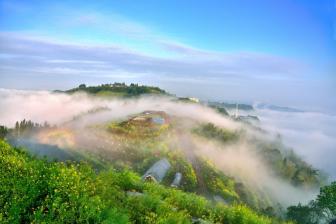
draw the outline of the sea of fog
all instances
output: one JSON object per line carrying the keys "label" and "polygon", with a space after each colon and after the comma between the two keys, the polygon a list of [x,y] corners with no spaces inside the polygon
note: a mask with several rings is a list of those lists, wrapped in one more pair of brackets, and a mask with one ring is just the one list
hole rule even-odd
{"label": "sea of fog", "polygon": [[330,180],[336,180],[336,116],[329,114],[317,112],[289,111],[284,111],[274,110],[267,108],[261,108],[256,107],[256,111],[254,112],[259,118],[261,127],[267,130],[275,135],[280,134],[283,140],[288,146],[292,147],[295,152],[304,158],[304,160],[312,164],[313,166],[323,170],[330,175]]}
{"label": "sea of fog", "polygon": [[[132,113],[140,112],[151,109],[156,109],[167,110],[168,113],[178,113],[182,116],[191,116],[197,120],[205,122],[209,120],[214,123],[232,127],[237,126],[238,124],[217,114],[212,113],[209,109],[200,107],[195,109],[190,105],[183,105],[174,103],[162,99],[156,100],[146,98],[132,103],[128,102],[118,101],[109,102],[96,99],[81,95],[52,94],[47,91],[28,91],[0,89],[0,125],[5,125],[12,128],[17,120],[28,119],[41,123],[47,120],[50,124],[57,124],[68,120],[78,114],[103,105],[107,105],[112,108],[118,108],[113,110],[113,117],[116,117]],[[280,110],[276,107],[255,105],[256,110],[247,113],[258,116],[260,120],[259,124],[262,128],[275,135],[281,134],[283,142],[315,167],[323,170],[330,175],[330,180],[336,180],[336,115],[318,112],[306,112],[298,110],[288,110],[288,108]],[[241,110],[241,114],[245,113]]]}

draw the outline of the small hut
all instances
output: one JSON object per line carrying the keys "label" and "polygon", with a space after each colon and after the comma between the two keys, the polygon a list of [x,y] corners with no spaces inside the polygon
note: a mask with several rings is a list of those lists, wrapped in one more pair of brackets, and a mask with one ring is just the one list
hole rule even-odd
{"label": "small hut", "polygon": [[165,158],[163,159],[162,159],[153,164],[146,172],[143,176],[142,179],[148,181],[150,181],[161,182],[170,168],[171,166],[171,165],[167,159]]}
{"label": "small hut", "polygon": [[180,185],[182,178],[182,174],[179,172],[178,171],[175,175],[173,182],[171,183],[171,187],[176,187],[177,189]]}

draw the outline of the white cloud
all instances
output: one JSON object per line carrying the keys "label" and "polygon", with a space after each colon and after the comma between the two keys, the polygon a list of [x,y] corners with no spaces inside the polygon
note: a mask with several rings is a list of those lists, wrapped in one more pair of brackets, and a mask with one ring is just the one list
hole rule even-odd
{"label": "white cloud", "polygon": [[111,13],[108,15],[96,12],[84,11],[80,11],[74,12],[72,11],[68,13],[71,15],[66,20],[62,20],[62,25],[66,26],[75,27],[81,27],[97,29],[98,30],[112,33],[116,33],[120,35],[124,35],[130,37],[130,38],[154,39],[158,38],[158,35],[153,32],[150,28],[141,24],[128,19],[120,15],[115,13]]}
{"label": "white cloud", "polygon": [[65,72],[67,68],[69,75],[78,74],[74,70],[96,70],[95,73],[118,69],[135,73],[151,73],[163,76],[180,78],[205,77],[209,78],[214,77],[219,78],[254,79],[260,76],[265,77],[292,77],[300,67],[299,63],[282,58],[273,56],[247,53],[241,53],[228,55],[214,52],[209,52],[191,48],[182,49],[186,57],[164,58],[147,56],[127,49],[115,46],[102,46],[71,44],[50,42],[51,41],[24,37],[2,33],[0,37],[1,41],[0,50],[2,52],[1,63],[1,68],[8,67],[17,68],[17,75],[22,75],[26,69],[45,67],[54,68],[62,67]]}
{"label": "white cloud", "polygon": [[[34,36],[22,33],[0,33],[0,63],[1,81],[0,86],[6,88],[30,88],[41,89],[70,88],[80,83],[97,84],[116,81],[135,82],[154,85],[159,85],[177,94],[194,95],[198,97],[219,100],[265,101],[280,104],[308,104],[308,98],[310,105],[314,104],[318,106],[331,108],[336,107],[335,102],[331,102],[330,91],[323,83],[306,80],[306,67],[300,63],[286,58],[270,55],[245,52],[226,54],[219,52],[207,51],[174,42],[159,42],[158,44],[170,52],[176,52],[175,56],[166,57],[150,56],[134,50],[116,45],[90,44],[84,44],[55,40],[41,36]],[[320,92],[312,92],[311,89],[320,89]]]}
{"label": "white cloud", "polygon": [[[247,135],[254,133],[246,126],[221,115],[211,108],[200,105],[173,101],[167,97],[143,97],[135,99],[97,98],[84,94],[72,94],[52,93],[45,91],[25,91],[0,89],[0,108],[4,108],[0,113],[0,123],[12,128],[17,120],[29,119],[40,123],[46,121],[52,124],[57,124],[60,129],[66,128],[75,136],[73,145],[77,144],[76,150],[85,149],[94,151],[103,149],[115,151],[114,140],[109,133],[108,138],[104,133],[96,134],[104,130],[92,129],[92,125],[104,124],[110,121],[124,119],[132,115],[148,110],[165,111],[175,121],[171,127],[172,131],[167,139],[160,139],[174,148],[180,148],[191,160],[196,155],[204,156],[213,161],[216,166],[226,174],[246,184],[272,199],[286,206],[300,201],[305,202],[313,198],[314,191],[308,191],[294,187],[289,183],[276,176],[261,157],[257,155],[255,141],[251,141],[242,136],[241,141],[223,145],[193,135],[189,132],[196,124],[210,122],[229,130],[238,130],[245,129]],[[111,110],[89,114],[85,114],[87,111],[99,107],[107,107]],[[64,141],[60,142],[54,139],[45,139],[44,143],[64,145]],[[71,119],[77,115],[83,115],[74,120]],[[261,140],[266,136],[260,135]]]}
{"label": "white cloud", "polygon": [[287,145],[291,146],[295,152],[302,156],[306,160],[315,166],[325,171],[331,175],[332,179],[336,179],[336,165],[335,161],[336,147],[336,116],[317,112],[280,112],[267,109],[257,110],[256,111],[261,120],[261,126],[267,130],[274,134],[280,133],[282,135],[283,139]]}

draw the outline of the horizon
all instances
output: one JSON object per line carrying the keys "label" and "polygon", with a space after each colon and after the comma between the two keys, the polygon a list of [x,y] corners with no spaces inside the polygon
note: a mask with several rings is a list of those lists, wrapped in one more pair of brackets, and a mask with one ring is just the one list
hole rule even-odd
{"label": "horizon", "polygon": [[203,99],[242,102],[263,102],[286,106],[302,108],[308,110],[333,112],[336,108],[336,103],[333,99],[336,87],[336,44],[335,23],[336,1],[326,0],[316,2],[300,0],[272,1],[259,0],[251,2],[245,0],[220,2],[212,1],[206,3],[172,2],[160,4],[149,1],[138,3],[127,1],[122,3],[103,1],[82,3],[76,0],[64,2],[54,1],[14,1],[0,0],[0,54],[1,88],[28,89],[43,90],[68,89],[83,83],[90,85],[115,82],[138,83],[144,85],[157,86],[179,95],[194,96]]}
{"label": "horizon", "polygon": [[[199,100],[202,102],[210,102],[223,103],[243,105],[250,105],[255,109],[259,109],[258,106],[267,106],[264,109],[274,110],[275,111],[280,108],[284,108],[296,110],[298,111],[290,111],[290,113],[294,112],[295,113],[304,113],[308,112],[325,114],[328,115],[332,116],[336,116],[336,114],[332,112],[320,110],[307,110],[303,108],[287,105],[275,104],[270,103],[272,102],[252,101],[236,101],[228,99],[219,99],[199,98],[195,98]],[[76,88],[83,84],[87,87],[92,87],[109,84],[114,84],[112,83],[104,83],[96,85],[88,85],[84,83],[79,84],[70,88],[56,89],[27,89],[21,88],[22,89],[9,88],[1,88],[0,86],[0,92],[3,91],[22,91],[27,93],[42,92],[46,92],[65,91]],[[196,97],[193,95],[180,95],[173,93],[175,92],[170,92],[158,86],[150,85],[144,85],[137,83],[124,83],[128,86],[131,84],[135,84],[150,87],[157,87],[169,94],[175,97],[182,98],[194,98]],[[272,107],[276,107],[275,109],[269,108],[268,107],[268,106]],[[280,111],[278,112],[282,112],[284,111]]]}

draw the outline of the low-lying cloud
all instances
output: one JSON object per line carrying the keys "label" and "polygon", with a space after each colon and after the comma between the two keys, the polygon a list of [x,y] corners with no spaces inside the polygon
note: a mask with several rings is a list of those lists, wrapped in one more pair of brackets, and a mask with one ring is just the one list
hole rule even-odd
{"label": "low-lying cloud", "polygon": [[[148,110],[164,111],[171,116],[179,118],[177,137],[182,142],[181,149],[185,151],[187,155],[201,155],[213,161],[216,166],[227,174],[260,191],[266,192],[275,201],[285,206],[299,202],[306,202],[313,198],[315,192],[297,188],[278,177],[268,169],[266,163],[256,153],[253,143],[241,141],[225,146],[201,139],[189,134],[191,128],[200,123],[212,122],[218,126],[233,131],[244,129],[248,130],[247,134],[254,134],[247,126],[222,116],[210,108],[201,105],[176,102],[168,97],[155,97],[151,96],[134,99],[108,99],[93,97],[83,94],[75,94],[71,95],[60,93],[53,93],[45,91],[33,91],[7,90],[1,89],[0,94],[0,107],[4,109],[0,110],[0,124],[13,127],[16,121],[27,119],[42,123],[46,121],[52,124],[56,124],[64,135],[60,141],[51,142],[47,134],[57,135],[57,130],[50,133],[43,133],[37,138],[43,143],[51,143],[63,147],[85,148],[96,152],[105,148],[111,150],[118,145],[109,137],[105,139],[97,139],[104,137],[104,133],[94,134],[90,133],[90,129],[85,129],[89,126],[100,124],[113,120],[126,119],[128,116]],[[86,113],[97,108],[109,108],[95,113]],[[271,124],[266,119],[264,127]],[[287,195],[295,195],[295,197],[287,197]]]}
{"label": "low-lying cloud", "polygon": [[6,108],[0,111],[0,123],[8,126],[13,127],[16,121],[27,119],[42,123],[45,121],[58,125],[70,120],[75,116],[97,108],[107,107],[110,109],[103,117],[102,114],[96,115],[90,115],[92,120],[96,116],[96,122],[105,122],[108,120],[125,118],[130,115],[142,112],[148,110],[161,110],[175,116],[189,118],[203,122],[210,121],[220,126],[224,126],[231,129],[238,129],[241,125],[216,113],[211,109],[207,107],[195,104],[189,104],[174,102],[168,97],[143,97],[139,99],[118,99],[110,100],[102,98],[91,97],[83,93],[70,95],[61,93],[51,93],[47,91],[34,91],[10,90],[0,89],[0,108]]}
{"label": "low-lying cloud", "polygon": [[265,129],[269,131],[274,135],[280,134],[286,144],[293,148],[293,150],[307,161],[317,167],[327,172],[334,181],[336,178],[336,165],[335,161],[336,147],[336,116],[328,114],[316,112],[283,112],[266,109],[257,109],[257,114],[261,120],[260,125]]}
{"label": "low-lying cloud", "polygon": [[303,203],[308,203],[317,192],[313,190],[305,190],[294,186],[278,177],[269,169],[264,160],[257,154],[253,144],[246,142],[240,142],[233,145],[221,146],[208,141],[207,142],[196,140],[195,145],[198,146],[196,152],[197,153],[211,160],[219,169],[243,182],[245,184],[261,194],[266,194],[272,199],[275,204],[279,202],[282,205],[286,207],[300,202]]}

